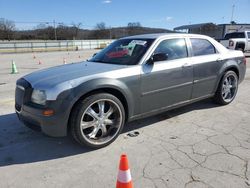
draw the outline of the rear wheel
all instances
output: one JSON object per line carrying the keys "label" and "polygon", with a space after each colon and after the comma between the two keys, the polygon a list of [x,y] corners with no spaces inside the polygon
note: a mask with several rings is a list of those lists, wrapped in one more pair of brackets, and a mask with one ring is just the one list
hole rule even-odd
{"label": "rear wheel", "polygon": [[238,87],[238,77],[234,71],[229,71],[225,73],[217,89],[216,93],[214,97],[215,102],[219,103],[217,104],[225,105],[231,103],[234,99],[237,93]]}
{"label": "rear wheel", "polygon": [[110,94],[104,93],[96,94],[90,96],[79,102],[73,110],[70,123],[71,129],[71,133],[73,137],[76,141],[82,145],[85,145],[89,147],[96,148],[100,148],[105,146],[109,144],[115,140],[121,132],[124,125],[125,119],[125,113],[124,108],[122,104],[119,99],[114,96]]}

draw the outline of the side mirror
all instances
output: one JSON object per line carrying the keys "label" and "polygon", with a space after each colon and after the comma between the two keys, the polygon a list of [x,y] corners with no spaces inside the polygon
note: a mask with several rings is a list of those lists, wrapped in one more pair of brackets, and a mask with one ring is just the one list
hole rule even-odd
{"label": "side mirror", "polygon": [[158,61],[164,61],[168,59],[168,55],[165,53],[156,53],[158,54],[153,54],[148,61],[149,64],[151,64]]}
{"label": "side mirror", "polygon": [[98,53],[95,53],[91,56],[93,57]]}

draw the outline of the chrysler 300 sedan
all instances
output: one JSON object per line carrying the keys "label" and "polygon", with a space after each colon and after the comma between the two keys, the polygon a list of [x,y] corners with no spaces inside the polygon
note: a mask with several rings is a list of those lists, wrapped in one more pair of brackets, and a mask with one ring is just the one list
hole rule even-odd
{"label": "chrysler 300 sedan", "polygon": [[147,34],[128,37],[117,40],[85,62],[64,65],[38,71],[23,77],[16,81],[15,108],[19,119],[27,126],[51,136],[65,136],[69,134],[78,142],[83,145],[95,148],[106,146],[115,140],[121,132],[126,122],[172,109],[207,98],[213,98],[215,102],[224,105],[231,103],[235,98],[238,88],[238,84],[244,79],[246,68],[246,60],[242,52],[229,50],[211,38],[206,36],[189,34]]}

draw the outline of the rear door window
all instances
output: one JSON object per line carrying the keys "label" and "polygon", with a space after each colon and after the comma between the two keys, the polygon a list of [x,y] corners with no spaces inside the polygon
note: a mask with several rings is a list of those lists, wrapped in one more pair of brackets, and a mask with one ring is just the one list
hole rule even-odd
{"label": "rear door window", "polygon": [[204,55],[215,54],[217,53],[215,48],[208,40],[204,39],[198,39],[192,38],[190,39],[191,43],[194,57],[195,56],[200,56]]}

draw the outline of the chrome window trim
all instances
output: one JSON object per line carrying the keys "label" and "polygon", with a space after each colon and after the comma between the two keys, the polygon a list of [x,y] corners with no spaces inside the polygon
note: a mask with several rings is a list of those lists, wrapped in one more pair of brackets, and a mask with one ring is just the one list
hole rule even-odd
{"label": "chrome window trim", "polygon": [[17,109],[15,109],[16,113],[20,114],[22,110],[22,108],[19,112]]}
{"label": "chrome window trim", "polygon": [[[171,36],[173,37],[169,36],[164,36],[157,38],[148,50],[139,63],[140,64],[145,64],[146,62],[152,55],[155,50],[162,41],[170,39],[184,39],[186,43],[186,45],[188,56],[189,54],[187,41],[187,37],[185,36],[173,36],[175,37]],[[179,58],[182,59],[184,58]],[[185,58],[187,58],[186,56]],[[171,61],[170,59],[169,61]]]}
{"label": "chrome window trim", "polygon": [[[219,51],[216,47],[210,40],[196,37],[190,37],[189,39],[191,47],[192,55],[193,57],[197,57],[211,55],[218,54],[219,52]],[[191,39],[205,40],[210,43],[213,47],[215,51],[215,53],[200,55],[194,55],[193,47],[192,44]]]}
{"label": "chrome window trim", "polygon": [[23,86],[17,85],[16,86],[17,88],[24,91],[25,89]]}

